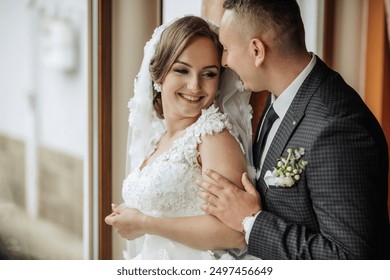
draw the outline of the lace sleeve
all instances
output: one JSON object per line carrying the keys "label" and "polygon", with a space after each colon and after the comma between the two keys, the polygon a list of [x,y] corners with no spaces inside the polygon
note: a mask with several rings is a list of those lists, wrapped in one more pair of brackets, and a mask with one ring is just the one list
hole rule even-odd
{"label": "lace sleeve", "polygon": [[203,109],[201,117],[197,121],[194,129],[196,138],[197,144],[202,144],[202,137],[206,135],[212,135],[215,133],[219,133],[226,129],[236,140],[239,144],[242,152],[245,156],[245,151],[239,138],[239,136],[235,129],[233,125],[226,114],[220,112],[218,108],[212,105],[207,109]]}
{"label": "lace sleeve", "polygon": [[206,135],[212,135],[215,133],[219,133],[226,129],[235,139],[239,145],[243,154],[246,158],[247,164],[247,169],[249,177],[253,182],[255,175],[255,170],[248,159],[248,155],[246,153],[247,149],[246,149],[241,141],[241,137],[237,130],[235,126],[232,122],[227,114],[219,111],[219,107],[218,109],[214,104],[207,109],[203,109],[201,116],[195,124],[194,130],[194,134],[196,141],[198,145],[202,143],[202,137]]}

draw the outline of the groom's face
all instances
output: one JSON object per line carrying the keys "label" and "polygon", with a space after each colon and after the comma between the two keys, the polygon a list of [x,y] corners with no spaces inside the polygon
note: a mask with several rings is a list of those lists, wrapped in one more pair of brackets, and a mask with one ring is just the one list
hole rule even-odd
{"label": "groom's face", "polygon": [[253,90],[253,85],[252,81],[256,78],[253,76],[254,72],[252,68],[253,63],[250,54],[249,42],[245,39],[247,35],[242,33],[247,29],[235,18],[234,12],[226,10],[221,20],[220,32],[219,33],[219,39],[224,48],[222,59],[222,65],[235,71],[240,77],[244,85],[245,90]]}

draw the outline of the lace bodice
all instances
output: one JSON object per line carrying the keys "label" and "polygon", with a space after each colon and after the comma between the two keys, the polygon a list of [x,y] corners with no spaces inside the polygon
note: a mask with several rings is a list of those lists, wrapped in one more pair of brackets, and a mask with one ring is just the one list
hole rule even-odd
{"label": "lace bodice", "polygon": [[[147,214],[159,217],[171,217],[197,215],[202,214],[200,206],[203,202],[197,195],[198,188],[195,181],[201,177],[201,168],[197,159],[199,155],[198,146],[202,141],[202,136],[208,134],[219,133],[226,128],[237,140],[237,135],[234,133],[232,125],[225,114],[220,113],[216,107],[212,104],[208,109],[204,109],[199,119],[193,124],[187,128],[182,136],[174,141],[170,149],[163,153],[141,170],[138,168],[132,171],[124,181],[122,193],[126,207],[136,208]],[[162,135],[159,135],[151,147],[149,154],[153,153]]]}

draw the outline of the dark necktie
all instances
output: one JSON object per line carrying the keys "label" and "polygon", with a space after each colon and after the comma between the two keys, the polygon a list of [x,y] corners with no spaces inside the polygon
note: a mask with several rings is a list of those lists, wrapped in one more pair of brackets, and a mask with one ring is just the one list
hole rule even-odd
{"label": "dark necktie", "polygon": [[274,110],[272,104],[271,104],[269,109],[264,119],[263,125],[260,132],[259,136],[254,148],[254,164],[256,168],[260,168],[260,163],[261,157],[267,138],[267,136],[274,122],[278,117],[278,116]]}

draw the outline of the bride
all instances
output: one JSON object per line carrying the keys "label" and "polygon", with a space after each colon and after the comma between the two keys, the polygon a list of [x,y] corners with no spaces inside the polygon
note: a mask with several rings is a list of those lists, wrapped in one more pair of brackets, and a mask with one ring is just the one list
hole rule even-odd
{"label": "bride", "polygon": [[[197,16],[185,16],[167,25],[163,25],[156,29],[151,39],[145,46],[143,63],[135,81],[135,94],[129,103],[130,113],[129,152],[130,172],[123,184],[122,191],[124,202],[121,206],[113,205],[113,213],[105,218],[106,223],[113,226],[121,236],[129,240],[125,258],[132,259],[232,259],[243,252],[246,246],[243,233],[231,229],[214,217],[203,213],[200,208],[203,202],[197,195],[199,190],[195,182],[200,179],[209,180],[203,172],[207,169],[214,169],[242,188],[241,178],[243,173],[251,170],[247,163],[251,162],[251,109],[249,103],[250,92],[239,92],[242,85],[237,77],[228,69],[223,70],[221,66],[222,47],[218,41],[215,27]],[[218,86],[220,94],[217,98]]]}

